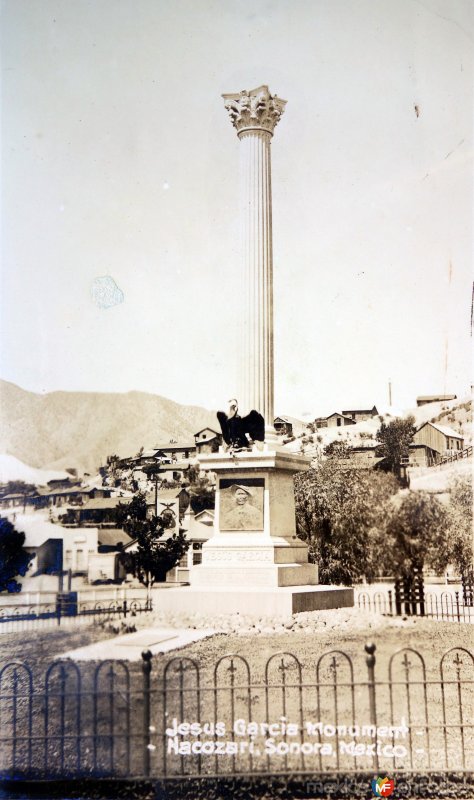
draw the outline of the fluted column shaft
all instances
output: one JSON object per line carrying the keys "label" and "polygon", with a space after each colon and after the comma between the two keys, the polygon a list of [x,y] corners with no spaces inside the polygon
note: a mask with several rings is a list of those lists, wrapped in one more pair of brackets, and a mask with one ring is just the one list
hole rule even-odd
{"label": "fluted column shaft", "polygon": [[263,414],[267,426],[273,426],[274,414],[273,301],[272,226],[271,173],[271,133],[261,130],[248,130],[239,134],[240,142],[240,207],[242,234],[243,285],[245,296],[242,325],[240,393],[242,408],[247,410],[256,409]]}
{"label": "fluted column shaft", "polygon": [[256,89],[223,95],[227,109],[240,141],[240,206],[242,237],[243,288],[244,300],[243,308],[240,381],[239,394],[240,406],[246,412],[254,408],[264,416],[266,429],[269,439],[274,429],[273,286],[272,235],[271,152],[270,148],[273,132],[284,111],[286,101],[270,94],[267,86],[263,85]]}

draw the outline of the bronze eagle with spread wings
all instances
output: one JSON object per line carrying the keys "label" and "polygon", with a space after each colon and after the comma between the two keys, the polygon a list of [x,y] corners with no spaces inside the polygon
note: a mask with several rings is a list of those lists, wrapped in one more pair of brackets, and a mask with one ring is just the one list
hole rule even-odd
{"label": "bronze eagle with spread wings", "polygon": [[253,441],[264,441],[265,433],[265,425],[263,416],[257,410],[253,410],[243,417],[238,416],[238,405],[237,400],[233,399],[229,401],[229,414],[218,410],[217,415],[221,428],[224,441],[231,449],[235,450],[246,449],[250,448]]}

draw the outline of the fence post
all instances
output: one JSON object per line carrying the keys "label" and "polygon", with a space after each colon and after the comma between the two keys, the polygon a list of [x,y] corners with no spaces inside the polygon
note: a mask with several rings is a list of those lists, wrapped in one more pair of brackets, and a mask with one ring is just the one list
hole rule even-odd
{"label": "fence post", "polygon": [[393,605],[392,590],[388,590],[389,613],[390,616],[393,616]]}
{"label": "fence post", "polygon": [[126,599],[124,599],[123,604],[123,613],[125,619],[127,615],[127,603]]}
{"label": "fence post", "polygon": [[143,720],[144,761],[144,774],[147,778],[150,774],[150,757],[151,753],[150,728],[150,685],[151,681],[150,677],[152,668],[152,654],[150,650],[142,651],[143,692],[144,703]]}
{"label": "fence post", "polygon": [[455,591],[456,608],[457,614],[457,621],[459,622],[461,621],[460,612],[459,595],[459,591]]}
{"label": "fence post", "polygon": [[420,616],[425,616],[425,594],[423,572],[419,570],[416,577],[417,592],[419,601],[419,610]]}
{"label": "fence post", "polygon": [[375,726],[375,752],[374,761],[375,771],[378,772],[379,764],[377,749],[378,744],[377,737],[377,724],[376,701],[375,672],[375,667],[376,659],[375,655],[376,645],[373,643],[365,643],[365,650],[367,654],[366,659],[366,663],[368,670],[369,711],[371,725]]}
{"label": "fence post", "polygon": [[399,616],[402,614],[402,586],[401,579],[397,578],[395,582],[395,599],[396,615]]}

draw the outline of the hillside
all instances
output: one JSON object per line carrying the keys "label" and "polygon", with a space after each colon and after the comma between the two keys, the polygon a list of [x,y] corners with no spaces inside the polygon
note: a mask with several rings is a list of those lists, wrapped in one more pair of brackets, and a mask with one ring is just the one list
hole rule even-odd
{"label": "hillside", "polygon": [[80,471],[95,472],[109,454],[115,453],[122,457],[133,455],[143,446],[149,448],[172,439],[191,442],[196,431],[207,426],[216,427],[216,418],[214,413],[199,407],[181,405],[160,396],[138,392],[120,394],[108,393],[57,392],[41,395],[26,391],[9,382],[0,381],[0,453],[8,454],[35,468],[57,470],[74,467]]}
{"label": "hillside", "polygon": [[[392,409],[392,413],[388,413],[356,424],[343,427],[319,428],[313,436],[307,431],[305,435],[309,442],[303,446],[306,455],[315,457],[330,443],[337,440],[342,441],[353,447],[362,446],[370,446],[376,444],[376,436],[382,417],[387,424],[394,417],[406,417],[410,415],[415,418],[415,424],[418,428],[427,421],[435,422],[448,427],[463,435],[465,448],[472,443],[473,436],[472,421],[472,399],[467,397],[449,401],[429,404],[404,410],[398,410]],[[301,449],[301,439],[297,438],[285,446],[287,450],[298,453]]]}

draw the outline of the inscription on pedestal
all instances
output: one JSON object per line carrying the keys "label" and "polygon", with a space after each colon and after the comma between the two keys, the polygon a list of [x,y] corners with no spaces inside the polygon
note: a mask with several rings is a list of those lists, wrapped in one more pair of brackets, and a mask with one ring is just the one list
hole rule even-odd
{"label": "inscription on pedestal", "polygon": [[274,559],[271,552],[259,551],[252,551],[240,549],[239,550],[215,551],[205,552],[205,563],[213,561],[234,562],[261,562],[274,563]]}

